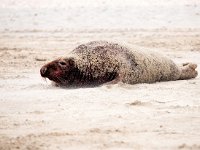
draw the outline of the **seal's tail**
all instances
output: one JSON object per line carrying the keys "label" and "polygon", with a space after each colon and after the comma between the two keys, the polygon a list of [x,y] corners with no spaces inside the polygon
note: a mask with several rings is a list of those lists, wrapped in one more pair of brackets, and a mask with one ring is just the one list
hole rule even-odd
{"label": "seal's tail", "polygon": [[183,65],[182,63],[181,70],[181,74],[179,79],[181,80],[195,78],[198,74],[198,73],[195,69],[197,68],[197,64],[191,63],[184,63]]}

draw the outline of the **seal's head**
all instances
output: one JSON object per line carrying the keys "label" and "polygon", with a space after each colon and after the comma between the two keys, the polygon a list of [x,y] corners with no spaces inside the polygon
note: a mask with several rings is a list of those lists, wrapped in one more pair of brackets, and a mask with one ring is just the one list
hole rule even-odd
{"label": "seal's head", "polygon": [[40,69],[40,73],[42,77],[47,78],[50,80],[55,82],[56,83],[63,85],[64,84],[68,84],[66,83],[67,81],[66,79],[70,73],[74,68],[75,66],[74,59],[72,58],[59,58],[61,59],[57,59],[45,65]]}

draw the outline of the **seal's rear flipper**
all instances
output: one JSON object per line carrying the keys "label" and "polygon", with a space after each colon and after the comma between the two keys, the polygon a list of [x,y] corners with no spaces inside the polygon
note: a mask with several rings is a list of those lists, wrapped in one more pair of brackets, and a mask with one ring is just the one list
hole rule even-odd
{"label": "seal's rear flipper", "polygon": [[179,79],[181,80],[195,78],[198,74],[198,73],[195,69],[197,68],[197,64],[189,63],[185,63],[183,64],[182,65],[181,70],[181,74]]}

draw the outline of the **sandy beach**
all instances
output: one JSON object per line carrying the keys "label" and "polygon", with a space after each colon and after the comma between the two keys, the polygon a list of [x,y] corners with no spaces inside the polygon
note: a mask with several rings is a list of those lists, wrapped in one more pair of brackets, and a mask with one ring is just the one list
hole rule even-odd
{"label": "sandy beach", "polygon": [[102,149],[132,149],[153,149],[161,149],[170,150],[174,149],[195,150],[200,149],[200,77],[189,80],[184,80],[131,85],[121,83],[114,85],[91,88],[81,88],[73,89],[61,88],[53,86],[50,81],[42,79],[39,72],[42,65],[56,58],[66,55],[79,44],[93,40],[106,40],[126,43],[138,49],[155,51],[172,59],[177,63],[192,62],[198,64],[197,72],[200,72],[200,27],[199,2],[194,0],[184,0],[179,5],[178,0],[162,1],[155,0],[147,1],[143,0],[139,2],[135,0],[116,1],[112,0],[110,2],[97,0],[95,4],[90,0],[85,2],[75,1],[65,1],[60,0],[49,3],[44,0],[37,3],[20,0],[16,1],[8,0],[2,0],[0,7],[0,110],[0,150],[46,150],[83,149],[87,150]]}

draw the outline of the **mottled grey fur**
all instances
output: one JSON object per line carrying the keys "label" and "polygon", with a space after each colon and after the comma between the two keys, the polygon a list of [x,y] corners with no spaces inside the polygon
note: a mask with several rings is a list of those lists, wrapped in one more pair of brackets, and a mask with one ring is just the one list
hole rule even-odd
{"label": "mottled grey fur", "polygon": [[117,76],[122,82],[130,84],[143,83],[150,83],[158,81],[166,81],[182,79],[186,79],[193,78],[197,76],[197,71],[194,69],[197,67],[196,64],[186,63],[181,66],[177,66],[173,61],[167,58],[157,54],[153,53],[147,53],[123,46],[116,43],[112,43],[105,41],[93,41],[88,43],[80,45],[71,52],[70,55],[74,60],[76,67],[87,76],[88,74],[95,78],[100,78],[105,76],[106,74],[114,72],[118,75]]}

